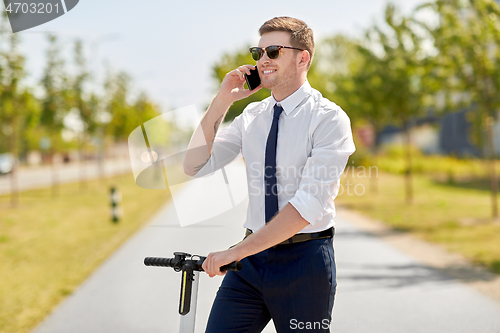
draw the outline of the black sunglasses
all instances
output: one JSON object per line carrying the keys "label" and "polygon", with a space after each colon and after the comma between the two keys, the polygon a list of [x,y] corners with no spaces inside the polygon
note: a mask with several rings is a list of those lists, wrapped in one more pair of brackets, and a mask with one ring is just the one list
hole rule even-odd
{"label": "black sunglasses", "polygon": [[305,50],[293,47],[292,47],[277,45],[272,45],[264,48],[260,47],[252,47],[249,49],[253,59],[256,61],[260,60],[266,51],[268,57],[273,60],[278,58],[280,54],[280,50],[283,48],[289,49],[293,49],[303,51]]}

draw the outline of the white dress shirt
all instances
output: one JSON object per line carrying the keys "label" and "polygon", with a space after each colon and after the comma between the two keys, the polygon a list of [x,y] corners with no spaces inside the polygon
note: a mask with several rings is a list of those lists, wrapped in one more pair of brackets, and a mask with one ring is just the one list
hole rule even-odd
{"label": "white dress shirt", "polygon": [[264,174],[266,144],[272,121],[274,104],[278,103],[283,107],[278,126],[278,137],[276,159],[278,204],[281,211],[289,202],[309,224],[300,233],[307,233],[321,231],[335,225],[334,221],[335,211],[334,199],[339,192],[340,178],[350,156],[355,150],[349,118],[339,106],[325,98],[306,81],[297,91],[279,103],[271,96],[260,102],[249,104],[239,116],[235,118],[231,124],[217,133],[214,143],[211,157],[207,163],[198,173],[196,177],[210,174],[232,161],[241,153],[246,164],[249,200],[245,227],[255,232],[265,225],[265,191]]}

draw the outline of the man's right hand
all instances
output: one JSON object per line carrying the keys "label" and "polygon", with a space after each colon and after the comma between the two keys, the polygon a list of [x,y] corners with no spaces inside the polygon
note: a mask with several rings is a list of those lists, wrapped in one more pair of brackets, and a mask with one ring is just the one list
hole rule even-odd
{"label": "man's right hand", "polygon": [[[204,167],[209,160],[212,153],[212,146],[220,124],[232,103],[247,97],[261,89],[261,85],[254,90],[244,89],[245,79],[244,74],[250,74],[250,70],[255,68],[255,66],[249,65],[243,65],[232,71],[227,73],[221,84],[220,90],[212,102],[200,123],[200,125],[194,132],[188,147],[184,160],[184,171],[187,175],[192,176],[196,175],[200,169]],[[195,149],[205,145],[207,149]]]}
{"label": "man's right hand", "polygon": [[234,70],[227,73],[223,80],[219,91],[218,96],[231,103],[246,98],[259,90],[263,87],[260,86],[253,90],[245,89],[244,87],[245,81],[246,83],[244,74],[250,75],[250,71],[256,67],[252,65],[243,65]]}

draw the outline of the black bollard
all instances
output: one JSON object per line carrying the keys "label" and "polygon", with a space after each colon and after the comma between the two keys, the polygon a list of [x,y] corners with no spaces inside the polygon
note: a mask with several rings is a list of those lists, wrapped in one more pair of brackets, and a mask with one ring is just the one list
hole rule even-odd
{"label": "black bollard", "polygon": [[110,193],[111,213],[111,218],[112,222],[116,223],[118,222],[121,215],[121,213],[120,209],[118,205],[121,200],[121,195],[119,191],[115,187],[111,187],[110,189]]}

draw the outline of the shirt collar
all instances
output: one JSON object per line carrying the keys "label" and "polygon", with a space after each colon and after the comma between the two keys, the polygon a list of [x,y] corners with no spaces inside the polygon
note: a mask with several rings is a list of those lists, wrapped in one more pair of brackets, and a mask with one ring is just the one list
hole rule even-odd
{"label": "shirt collar", "polygon": [[307,79],[306,80],[303,85],[297,90],[289,96],[283,100],[279,102],[277,102],[274,98],[271,93],[272,102],[272,106],[278,103],[282,106],[284,112],[288,115],[308,96],[311,94],[311,87]]}

